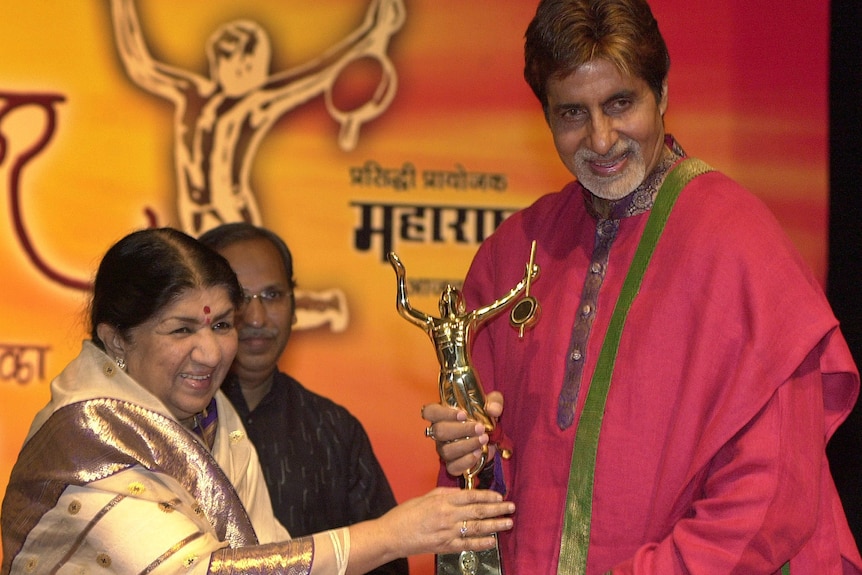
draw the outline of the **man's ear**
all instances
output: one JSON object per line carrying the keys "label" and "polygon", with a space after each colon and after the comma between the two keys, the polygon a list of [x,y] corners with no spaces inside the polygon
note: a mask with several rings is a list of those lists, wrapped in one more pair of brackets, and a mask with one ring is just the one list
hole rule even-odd
{"label": "man's ear", "polygon": [[125,358],[126,352],[126,341],[122,336],[118,328],[106,323],[100,323],[97,327],[97,334],[99,338],[105,346],[106,353],[110,356],[116,358]]}
{"label": "man's ear", "polygon": [[666,77],[662,84],[662,92],[661,97],[658,103],[660,113],[663,117],[668,107],[668,81]]}

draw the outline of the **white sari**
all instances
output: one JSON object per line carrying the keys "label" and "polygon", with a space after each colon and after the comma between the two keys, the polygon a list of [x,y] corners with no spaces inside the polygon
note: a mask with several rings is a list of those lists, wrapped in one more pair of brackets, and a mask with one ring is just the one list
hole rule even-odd
{"label": "white sari", "polygon": [[[309,575],[315,552],[314,537],[293,540],[272,514],[269,496],[254,449],[234,409],[220,391],[216,396],[219,423],[212,453],[205,447],[199,437],[185,428],[154,395],[143,389],[92,343],[86,341],[80,354],[51,384],[52,401],[37,415],[12,474],[2,510],[3,563],[0,574],[15,573],[265,573]],[[319,567],[332,564],[330,537],[316,537],[327,542]]]}

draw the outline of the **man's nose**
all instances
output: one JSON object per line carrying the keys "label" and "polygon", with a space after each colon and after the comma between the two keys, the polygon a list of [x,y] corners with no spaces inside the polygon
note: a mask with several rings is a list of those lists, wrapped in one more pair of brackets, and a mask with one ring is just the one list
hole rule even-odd
{"label": "man's nose", "polygon": [[611,151],[618,138],[613,120],[604,114],[598,114],[593,116],[590,122],[590,149],[597,154],[604,155]]}
{"label": "man's nose", "polygon": [[258,297],[252,297],[249,302],[244,305],[240,313],[240,319],[242,323],[256,327],[260,327],[265,323],[266,315],[266,310],[261,299]]}

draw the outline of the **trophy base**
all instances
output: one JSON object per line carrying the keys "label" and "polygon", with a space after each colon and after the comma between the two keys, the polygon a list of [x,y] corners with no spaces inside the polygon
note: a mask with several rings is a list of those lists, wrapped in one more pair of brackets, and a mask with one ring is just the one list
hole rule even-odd
{"label": "trophy base", "polygon": [[436,555],[436,575],[503,575],[503,573],[498,546],[495,542],[494,548],[488,550],[475,552],[471,551],[466,551],[458,553]]}

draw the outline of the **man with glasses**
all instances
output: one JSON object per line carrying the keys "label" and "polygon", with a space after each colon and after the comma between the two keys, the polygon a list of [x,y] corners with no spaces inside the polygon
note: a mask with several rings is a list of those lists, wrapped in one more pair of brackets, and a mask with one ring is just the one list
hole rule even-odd
{"label": "man with glasses", "polygon": [[[277,363],[287,345],[295,318],[292,256],[285,242],[271,231],[245,223],[230,223],[210,230],[198,239],[226,258],[236,273],[245,293],[245,302],[235,318],[239,342],[236,358],[222,388],[242,418],[247,431],[258,452],[276,516],[294,537],[305,535],[378,517],[397,504],[393,493],[361,423],[343,407],[303,387],[297,380],[279,370]],[[407,559],[401,559],[385,565],[372,572],[378,574],[404,574],[408,572]]]}

